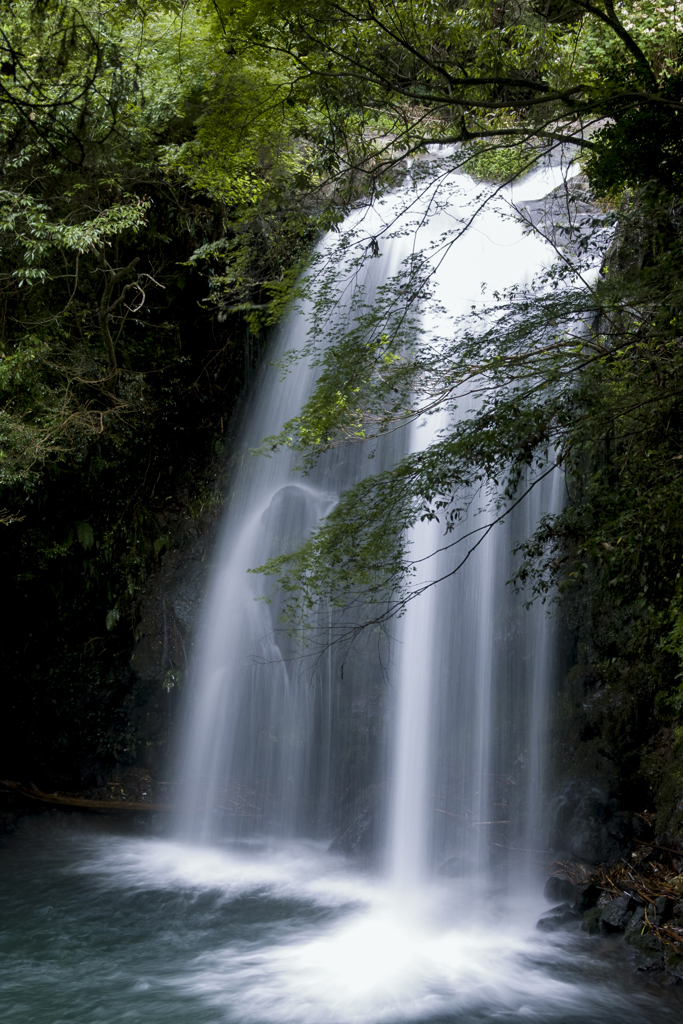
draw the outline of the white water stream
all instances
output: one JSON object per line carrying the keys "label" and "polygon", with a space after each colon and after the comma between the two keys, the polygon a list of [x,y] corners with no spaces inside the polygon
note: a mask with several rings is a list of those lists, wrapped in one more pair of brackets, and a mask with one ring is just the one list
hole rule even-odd
{"label": "white water stream", "polygon": [[[373,827],[367,838],[395,876],[416,882],[446,858],[462,858],[463,869],[488,867],[492,839],[521,848],[520,815],[538,827],[546,696],[551,681],[549,621],[542,607],[526,615],[505,584],[511,572],[510,552],[515,542],[557,501],[558,487],[550,481],[536,488],[523,511],[492,532],[459,575],[411,603],[394,641],[304,661],[280,628],[277,601],[263,603],[269,582],[246,571],[300,542],[341,493],[367,473],[389,466],[407,449],[423,448],[456,415],[467,415],[469,409],[443,411],[382,443],[372,462],[361,445],[328,454],[307,478],[293,471],[295,460],[287,450],[266,459],[248,453],[298,412],[315,385],[316,371],[304,358],[284,378],[276,365],[262,373],[238,446],[241,451],[200,633],[189,717],[180,758],[181,794],[180,834],[194,840],[262,836],[334,838],[371,802]],[[552,255],[549,247],[510,216],[510,203],[542,197],[562,180],[568,170],[559,166],[540,171],[490,202],[437,266],[434,302],[422,315],[427,342],[449,326],[434,310],[443,305],[450,317],[482,304],[482,282],[491,293],[529,280]],[[412,252],[432,245],[470,217],[482,194],[469,178],[455,174],[416,195],[408,188],[352,220],[372,237],[392,223],[380,255],[358,270],[342,262],[338,273],[370,303],[377,289],[397,272]],[[443,543],[442,526],[424,523],[412,535],[413,553],[424,561],[414,585],[446,575],[462,556],[460,546],[428,559]],[[308,325],[305,311],[291,315],[274,344],[273,361],[304,345]],[[497,827],[507,821],[509,788],[514,785],[518,835]],[[463,533],[486,522],[475,501]],[[334,313],[338,327],[350,316],[343,300]],[[321,606],[316,625],[326,622],[331,612]]]}

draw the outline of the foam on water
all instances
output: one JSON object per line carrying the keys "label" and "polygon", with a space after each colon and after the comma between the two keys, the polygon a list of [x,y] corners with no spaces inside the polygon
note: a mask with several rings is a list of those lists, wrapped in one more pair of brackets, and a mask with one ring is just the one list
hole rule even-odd
{"label": "foam on water", "polygon": [[545,902],[539,898],[514,901],[484,878],[433,881],[410,891],[351,867],[312,843],[242,843],[210,850],[160,839],[118,835],[109,823],[54,815],[26,821],[0,850],[0,1019],[17,1024],[394,1024],[479,1024],[528,1018],[550,1024],[679,1024],[683,1008],[679,990],[649,993],[628,964],[626,946],[618,939],[538,933],[533,925]]}
{"label": "foam on water", "polygon": [[82,873],[97,875],[110,885],[128,888],[178,890],[219,893],[229,900],[256,893],[267,894],[270,898],[298,900],[331,908],[362,902],[371,902],[376,891],[372,877],[349,869],[345,858],[325,854],[325,845],[311,841],[266,843],[248,841],[226,846],[204,846],[160,839],[120,839],[104,841],[95,848],[93,855],[80,863],[77,870]]}
{"label": "foam on water", "polygon": [[[196,897],[210,893],[229,930],[230,906],[246,899],[270,906],[270,920],[225,943],[215,941],[202,949],[190,949],[170,977],[149,972],[135,983],[137,992],[167,990],[212,1009],[217,1020],[253,1024],[376,1024],[407,1021],[508,1021],[522,1017],[555,1022],[653,1020],[651,1000],[639,994],[621,992],[609,984],[583,980],[575,969],[589,969],[588,958],[575,937],[542,935],[533,927],[545,901],[513,901],[472,880],[435,881],[410,891],[351,868],[313,843],[244,844],[209,849],[162,840],[98,839],[74,870],[98,878],[106,890],[183,892]],[[569,955],[575,968],[573,977],[562,977],[557,968]],[[302,914],[302,907],[317,908],[318,914]],[[284,900],[286,911],[273,912]]]}

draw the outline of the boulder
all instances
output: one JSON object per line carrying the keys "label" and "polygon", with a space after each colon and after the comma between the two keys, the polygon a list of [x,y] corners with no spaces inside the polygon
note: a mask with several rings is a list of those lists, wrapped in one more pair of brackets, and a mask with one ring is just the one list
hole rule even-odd
{"label": "boulder", "polygon": [[578,915],[569,903],[563,903],[545,912],[538,921],[536,926],[540,931],[550,932],[559,930],[566,927],[578,920]]}
{"label": "boulder", "polygon": [[658,925],[670,920],[673,914],[674,900],[664,895],[655,899],[654,904],[654,908],[656,915],[656,922]]}
{"label": "boulder", "polygon": [[574,778],[566,781],[554,800],[551,810],[551,826],[550,843],[558,856],[594,865],[615,863],[630,854],[631,815],[621,810],[618,800],[611,795],[609,788],[597,779]]}
{"label": "boulder", "polygon": [[600,919],[602,928],[606,931],[624,931],[633,915],[634,903],[630,896],[624,895],[612,899],[600,908]]}
{"label": "boulder", "polygon": [[590,934],[597,934],[600,930],[600,910],[596,907],[594,907],[584,912],[581,928]]}
{"label": "boulder", "polygon": [[674,976],[678,981],[683,981],[683,944],[679,944],[667,947],[666,954],[665,965],[667,972]]}
{"label": "boulder", "polygon": [[648,932],[641,934],[641,928],[629,929],[625,933],[626,942],[638,953],[638,964],[640,970],[651,970],[664,966],[664,946],[660,939]]}
{"label": "boulder", "polygon": [[645,910],[644,906],[639,906],[634,911],[626,927],[626,931],[634,929],[641,931],[645,921]]}
{"label": "boulder", "polygon": [[595,907],[602,893],[602,889],[596,883],[591,882],[584,883],[575,887],[575,892],[574,909],[580,914]]}

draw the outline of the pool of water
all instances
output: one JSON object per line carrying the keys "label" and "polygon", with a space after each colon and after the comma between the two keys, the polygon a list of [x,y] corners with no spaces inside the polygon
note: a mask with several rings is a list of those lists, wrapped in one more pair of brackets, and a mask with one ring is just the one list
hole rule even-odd
{"label": "pool of water", "polygon": [[244,845],[207,849],[182,844],[110,821],[53,812],[27,819],[0,847],[0,1020],[20,1024],[225,1024],[374,1024],[406,1021],[432,1024],[516,1021],[523,1017],[550,1024],[659,1024],[683,1020],[683,989],[661,989],[655,980],[634,972],[628,949],[620,939],[589,938],[581,933],[539,934],[534,923],[546,905],[541,898],[510,903],[490,890],[484,895],[472,881],[448,880],[404,893],[328,854],[317,844]]}

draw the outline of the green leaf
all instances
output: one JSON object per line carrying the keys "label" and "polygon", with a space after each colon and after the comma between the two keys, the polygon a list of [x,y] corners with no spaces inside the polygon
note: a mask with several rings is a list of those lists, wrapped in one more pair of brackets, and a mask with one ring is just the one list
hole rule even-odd
{"label": "green leaf", "polygon": [[109,632],[115,627],[119,620],[120,616],[120,611],[116,607],[109,610],[106,615],[106,628]]}
{"label": "green leaf", "polygon": [[78,523],[76,528],[78,540],[86,551],[87,550],[94,546],[94,535],[92,527],[89,523]]}

